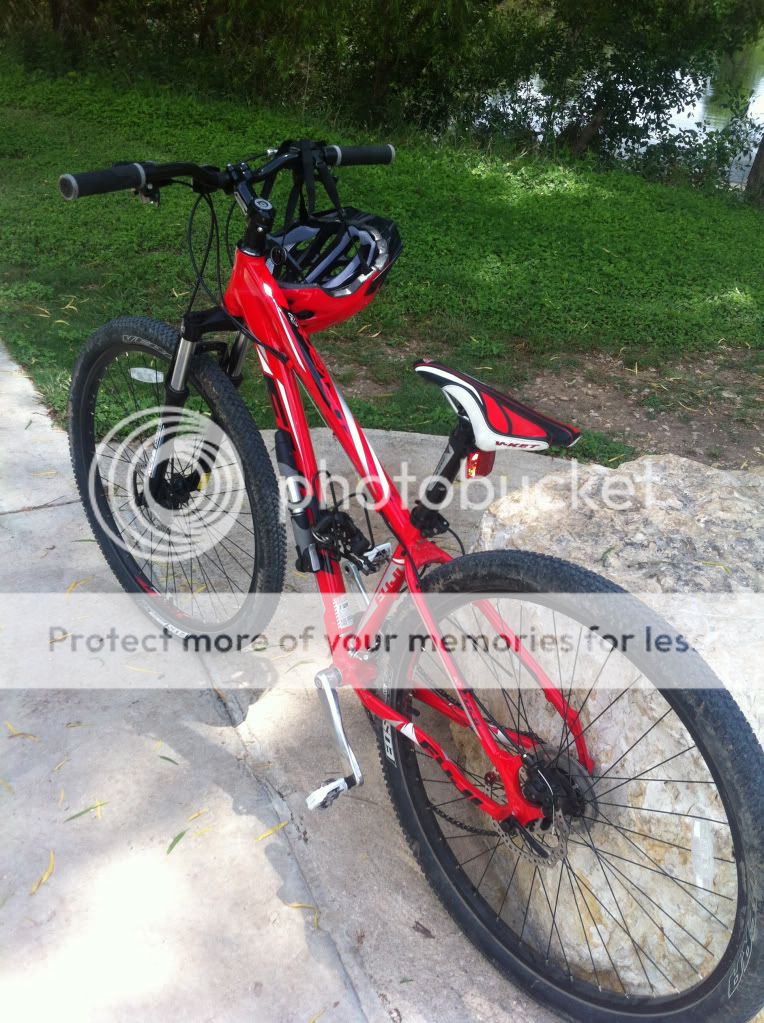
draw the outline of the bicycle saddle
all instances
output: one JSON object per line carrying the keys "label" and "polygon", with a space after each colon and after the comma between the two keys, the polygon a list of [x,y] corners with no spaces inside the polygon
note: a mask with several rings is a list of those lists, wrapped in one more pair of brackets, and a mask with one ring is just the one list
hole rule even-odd
{"label": "bicycle saddle", "polygon": [[483,451],[494,451],[500,448],[513,448],[531,451],[541,451],[551,447],[572,447],[580,437],[580,430],[551,418],[490,387],[473,377],[450,368],[436,361],[423,360],[415,364],[414,369],[427,380],[439,386],[457,414],[468,419],[471,425],[477,448]]}

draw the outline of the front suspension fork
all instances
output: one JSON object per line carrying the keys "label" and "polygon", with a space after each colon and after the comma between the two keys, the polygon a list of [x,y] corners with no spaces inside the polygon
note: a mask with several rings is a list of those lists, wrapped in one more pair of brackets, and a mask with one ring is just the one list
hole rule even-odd
{"label": "front suspension fork", "polygon": [[149,492],[155,501],[161,500],[161,490],[173,458],[179,411],[184,407],[189,395],[187,384],[189,369],[196,347],[196,342],[188,340],[181,334],[165,386],[164,402],[156,429],[147,472]]}
{"label": "front suspension fork", "polygon": [[[179,413],[184,408],[189,396],[188,379],[191,364],[199,343],[199,337],[189,339],[182,330],[165,385],[164,403],[155,434],[148,469],[148,487],[153,500],[158,500],[173,458]],[[219,428],[211,418],[202,439],[199,462],[196,468],[201,477],[210,475],[219,451]],[[227,373],[237,389],[241,382],[246,353],[249,342],[243,333],[238,332],[225,365]]]}

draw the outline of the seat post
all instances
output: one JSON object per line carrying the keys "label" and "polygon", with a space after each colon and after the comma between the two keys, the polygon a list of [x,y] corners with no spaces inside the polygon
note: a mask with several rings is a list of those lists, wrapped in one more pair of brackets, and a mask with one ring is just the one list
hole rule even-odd
{"label": "seat post", "polygon": [[471,425],[468,419],[460,415],[456,425],[450,434],[443,453],[433,473],[434,480],[429,486],[425,494],[424,503],[432,509],[441,505],[447,496],[449,484],[453,483],[457,476],[461,465],[474,448],[474,437]]}

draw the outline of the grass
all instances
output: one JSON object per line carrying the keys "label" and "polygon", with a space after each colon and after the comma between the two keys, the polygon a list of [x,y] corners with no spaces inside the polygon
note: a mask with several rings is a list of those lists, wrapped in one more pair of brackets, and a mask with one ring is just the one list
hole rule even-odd
{"label": "grass", "polygon": [[[507,160],[409,138],[399,141],[399,158],[392,168],[344,169],[339,180],[344,201],[396,219],[404,239],[405,251],[380,297],[361,317],[318,340],[339,381],[355,395],[350,403],[366,425],[437,432],[449,429],[452,415],[438,394],[408,370],[415,356],[435,356],[510,389],[536,366],[564,366],[594,350],[661,365],[719,348],[761,348],[764,298],[762,213],[731,196],[713,196],[652,184],[634,176],[524,158]],[[221,164],[290,137],[308,136],[342,142],[364,141],[355,134],[285,112],[196,98],[168,88],[138,85],[128,91],[73,73],[56,81],[27,73],[0,56],[0,210],[3,244],[0,254],[0,334],[57,414],[65,410],[69,372],[82,343],[97,325],[124,312],[178,321],[191,284],[183,237],[191,196],[185,189],[167,189],[158,211],[123,193],[68,204],[59,199],[55,182],[61,172],[91,169],[128,159],[186,159]],[[612,463],[629,452],[600,435],[587,435],[575,453]],[[250,381],[245,392],[264,426],[269,420],[262,388]]]}

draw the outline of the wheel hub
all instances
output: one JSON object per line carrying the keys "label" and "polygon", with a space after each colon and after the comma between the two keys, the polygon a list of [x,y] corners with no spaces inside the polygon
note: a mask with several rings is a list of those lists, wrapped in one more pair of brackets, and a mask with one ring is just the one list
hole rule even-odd
{"label": "wheel hub", "polygon": [[578,760],[567,752],[560,757],[559,749],[544,745],[536,747],[534,762],[524,765],[520,771],[520,785],[525,798],[541,807],[543,816],[524,827],[512,819],[492,822],[494,829],[505,844],[510,845],[525,859],[537,865],[551,868],[565,858],[571,826],[576,820],[586,817],[590,819],[596,816],[597,808],[588,773]]}
{"label": "wheel hub", "polygon": [[[195,470],[188,474],[172,473],[167,477],[156,482],[153,497],[155,503],[166,510],[178,510],[188,504],[192,494],[198,490],[201,477],[198,471]],[[136,477],[134,482],[136,502],[139,507],[147,504],[145,493],[145,482],[141,487]]]}

